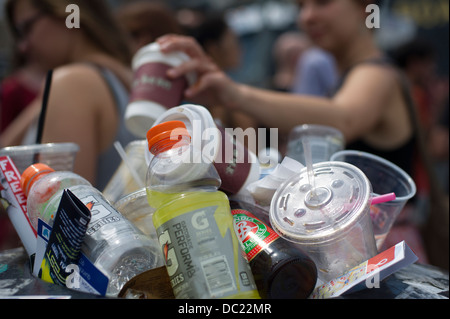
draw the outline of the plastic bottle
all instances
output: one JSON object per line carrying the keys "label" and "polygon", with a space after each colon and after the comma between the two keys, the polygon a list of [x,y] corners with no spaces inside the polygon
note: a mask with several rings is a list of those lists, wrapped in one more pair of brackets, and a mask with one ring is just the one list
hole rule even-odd
{"label": "plastic bottle", "polygon": [[189,134],[183,121],[168,121],[155,126],[147,132],[149,148],[154,156],[150,163],[147,178],[147,193],[149,205],[157,209],[153,215],[153,221],[163,253],[175,298],[260,298],[248,264],[242,254],[233,227],[233,221],[227,196],[222,192],[217,190],[220,185],[220,179],[212,163],[203,158],[201,154],[192,147]]}
{"label": "plastic bottle", "polygon": [[277,233],[265,224],[255,215],[259,215],[258,208],[246,203],[231,200],[230,203],[235,225],[235,230],[241,242],[259,291],[261,297],[271,299],[303,299],[308,297],[312,292],[316,284],[317,278],[317,271],[314,262],[304,253],[291,243],[278,236]]}
{"label": "plastic bottle", "polygon": [[64,189],[68,188],[86,205],[90,208],[92,216],[81,249],[88,259],[103,273],[108,277],[109,281],[106,296],[117,296],[124,284],[133,277],[138,274],[162,264],[159,249],[152,240],[146,236],[124,217],[103,197],[102,193],[95,188],[86,180],[73,172],[65,171],[55,171],[46,165],[38,163],[27,168],[21,176],[21,185],[27,197],[27,211],[36,226],[37,219],[41,218],[52,227],[53,221]]}

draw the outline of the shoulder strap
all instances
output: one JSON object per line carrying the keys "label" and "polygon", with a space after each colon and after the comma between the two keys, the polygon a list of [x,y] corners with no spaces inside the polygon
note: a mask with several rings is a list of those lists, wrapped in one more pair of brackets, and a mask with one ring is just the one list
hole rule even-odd
{"label": "shoulder strap", "polygon": [[112,95],[116,105],[121,114],[124,112],[124,106],[126,106],[128,102],[129,97],[129,93],[124,84],[116,77],[112,71],[97,64],[96,63],[88,62],[88,64],[97,69],[107,85],[109,90]]}

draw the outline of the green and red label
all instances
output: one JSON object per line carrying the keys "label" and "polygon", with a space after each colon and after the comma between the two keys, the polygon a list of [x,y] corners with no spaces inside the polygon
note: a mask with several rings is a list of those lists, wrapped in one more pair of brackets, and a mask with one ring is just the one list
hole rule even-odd
{"label": "green and red label", "polygon": [[235,229],[236,234],[241,243],[247,259],[249,262],[261,251],[267,246],[279,237],[273,230],[248,211],[240,209],[232,209],[231,212],[233,216]]}

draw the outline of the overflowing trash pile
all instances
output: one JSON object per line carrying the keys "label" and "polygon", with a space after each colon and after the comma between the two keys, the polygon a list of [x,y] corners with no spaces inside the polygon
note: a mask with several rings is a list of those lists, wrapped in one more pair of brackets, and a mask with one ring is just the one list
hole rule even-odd
{"label": "overflowing trash pile", "polygon": [[371,154],[344,149],[343,134],[334,128],[318,125],[302,125],[293,129],[288,140],[286,156],[282,159],[276,147],[264,145],[256,154],[247,148],[234,130],[223,128],[215,122],[208,109],[200,105],[179,103],[185,86],[195,80],[195,76],[175,80],[161,79],[156,75],[188,59],[182,54],[162,55],[156,43],[142,48],[132,61],[135,74],[133,89],[124,119],[131,132],[143,138],[124,146],[114,143],[123,161],[102,191],[72,171],[79,145],[71,143],[55,143],[8,147],[0,150],[1,200],[29,256],[33,275],[43,280],[72,289],[103,296],[133,298],[243,298],[250,299],[329,298],[354,289],[368,288],[371,279],[379,280],[417,259],[404,242],[383,252],[379,251],[389,230],[406,203],[416,192],[415,184],[407,174],[394,164]]}

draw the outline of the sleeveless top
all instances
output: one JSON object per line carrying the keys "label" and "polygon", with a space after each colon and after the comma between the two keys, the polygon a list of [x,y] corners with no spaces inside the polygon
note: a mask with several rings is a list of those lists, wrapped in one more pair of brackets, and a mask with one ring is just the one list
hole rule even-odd
{"label": "sleeveless top", "polygon": [[[414,155],[416,150],[417,140],[416,142],[417,132],[415,129],[414,120],[414,110],[415,106],[412,100],[407,82],[403,75],[404,74],[399,74],[401,83],[402,93],[407,106],[413,129],[413,133],[410,138],[401,145],[393,149],[384,150],[372,146],[362,139],[359,139],[347,144],[346,148],[370,153],[381,157],[395,164],[404,170],[408,175],[413,176],[414,164]],[[362,62],[360,63],[369,63],[393,67],[396,68],[388,58],[383,58],[379,59],[375,59]],[[350,72],[351,68],[349,68],[340,80],[335,91],[336,92],[343,83],[348,73]]]}
{"label": "sleeveless top", "polygon": [[[128,143],[137,139],[138,138],[125,128],[124,115],[127,105],[128,105],[129,93],[125,87],[116,76],[114,73],[109,70],[102,67],[96,66],[108,86],[115,101],[119,118],[119,124],[114,141],[118,141],[125,148]],[[98,160],[96,182],[94,186],[101,191],[105,188],[107,184],[117,169],[121,162],[121,158],[113,144],[108,149],[100,154]]]}

